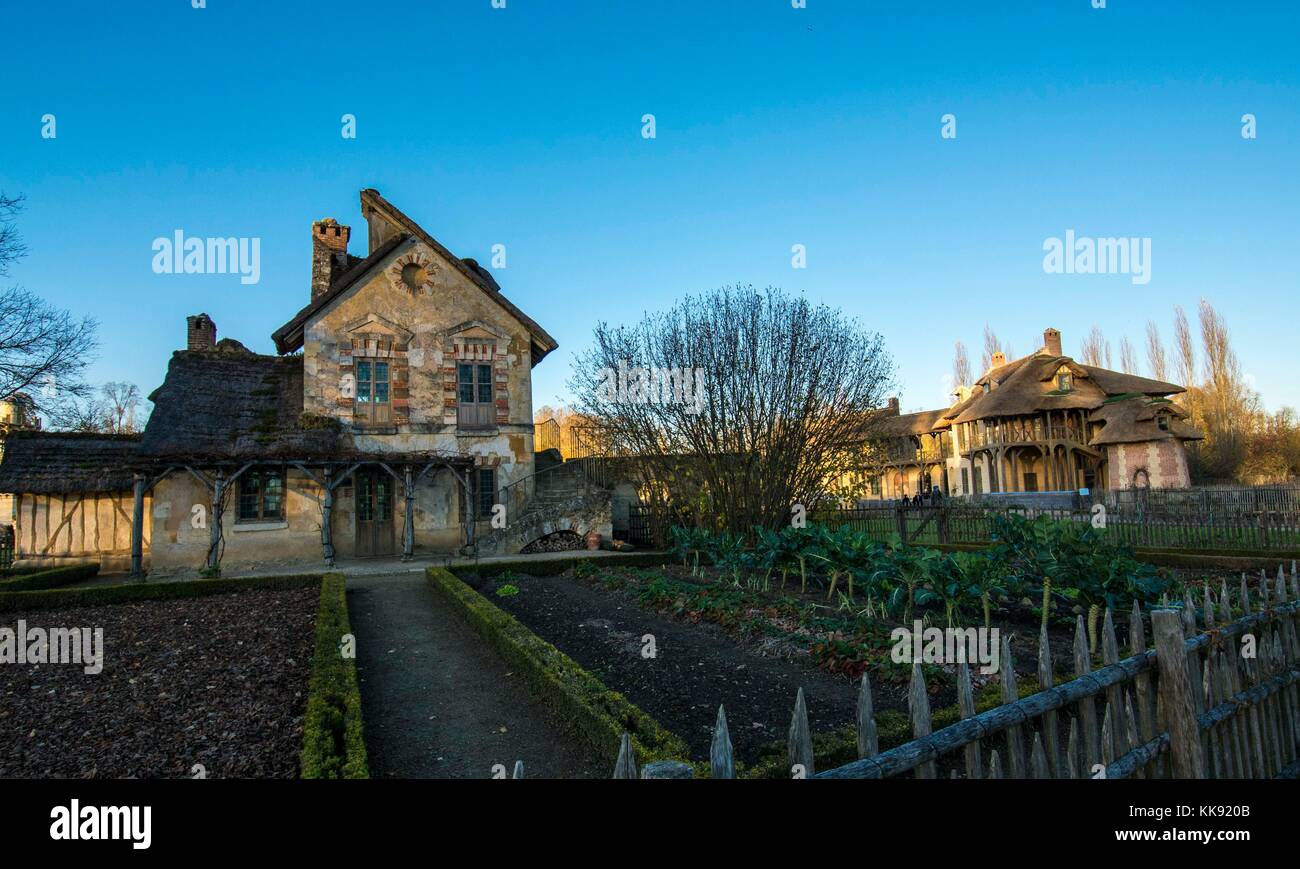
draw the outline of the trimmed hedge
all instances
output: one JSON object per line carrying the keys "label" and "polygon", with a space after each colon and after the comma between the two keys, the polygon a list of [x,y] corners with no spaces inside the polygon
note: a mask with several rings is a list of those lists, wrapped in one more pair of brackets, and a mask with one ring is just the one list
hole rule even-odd
{"label": "trimmed hedge", "polygon": [[6,612],[106,605],[140,601],[188,598],[253,589],[292,589],[317,585],[321,580],[321,573],[236,579],[191,580],[154,583],[132,583],[69,589],[51,589],[16,591],[0,591],[0,612]]}
{"label": "trimmed hedge", "polygon": [[316,625],[316,639],[304,726],[304,741],[300,759],[301,777],[305,779],[369,779],[368,760],[363,735],[360,691],[355,660],[342,654],[341,645],[344,636],[351,634],[344,575],[331,572],[322,578],[320,605]]}
{"label": "trimmed hedge", "polygon": [[52,589],[96,576],[99,570],[99,564],[82,564],[55,568],[49,568],[34,572],[24,573],[12,579],[0,580],[0,592],[9,592]]}
{"label": "trimmed hedge", "polygon": [[674,562],[672,554],[663,552],[629,552],[601,556],[554,559],[521,560],[505,562],[488,562],[450,566],[445,569],[460,579],[468,575],[476,575],[482,578],[494,577],[506,572],[536,576],[550,576],[560,574],[580,563],[589,563],[600,566],[613,567],[629,566],[633,567],[656,566]]}
{"label": "trimmed hedge", "polygon": [[[428,582],[459,611],[470,625],[485,641],[523,674],[536,694],[563,719],[574,726],[612,768],[617,758],[623,732],[630,734],[639,764],[654,760],[689,760],[689,749],[683,740],[666,730],[654,719],[619,693],[609,689],[597,678],[551,644],[543,640],[444,568],[430,567],[425,571]],[[525,567],[517,563],[503,566],[522,572]]]}

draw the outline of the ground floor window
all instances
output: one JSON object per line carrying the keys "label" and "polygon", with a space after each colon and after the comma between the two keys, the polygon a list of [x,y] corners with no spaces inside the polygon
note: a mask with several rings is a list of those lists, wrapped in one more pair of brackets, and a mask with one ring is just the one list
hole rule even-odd
{"label": "ground floor window", "polygon": [[496,470],[489,468],[476,469],[475,490],[477,502],[477,516],[484,519],[491,518],[493,508],[497,501]]}
{"label": "ground floor window", "polygon": [[237,521],[263,521],[284,520],[285,469],[250,469],[238,478],[238,500]]}

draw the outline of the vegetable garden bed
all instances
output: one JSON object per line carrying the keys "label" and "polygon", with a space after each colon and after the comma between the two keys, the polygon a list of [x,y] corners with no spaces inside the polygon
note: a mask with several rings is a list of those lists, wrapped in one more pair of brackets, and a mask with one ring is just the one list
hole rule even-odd
{"label": "vegetable garden bed", "polygon": [[[32,609],[11,605],[0,626],[13,630],[20,620],[30,627],[102,627],[102,673],[86,673],[80,664],[8,664],[0,667],[0,725],[7,735],[0,743],[0,777],[81,778],[271,777],[292,778],[298,775],[316,619],[321,597],[319,578],[247,581],[239,592],[154,600],[111,599],[115,587],[96,588],[93,604],[82,591],[15,592],[11,597],[31,596]],[[171,586],[121,586],[163,593]],[[204,590],[197,582],[184,591]]]}

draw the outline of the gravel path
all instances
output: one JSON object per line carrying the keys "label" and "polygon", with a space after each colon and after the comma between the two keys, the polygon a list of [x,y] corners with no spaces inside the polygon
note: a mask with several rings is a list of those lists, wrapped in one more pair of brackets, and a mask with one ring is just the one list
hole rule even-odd
{"label": "gravel path", "polygon": [[366,742],[373,778],[491,778],[495,764],[512,771],[515,760],[524,760],[526,778],[606,777],[609,772],[577,736],[570,733],[533,697],[522,677],[514,673],[428,586],[422,572],[348,577],[348,607],[357,646]]}

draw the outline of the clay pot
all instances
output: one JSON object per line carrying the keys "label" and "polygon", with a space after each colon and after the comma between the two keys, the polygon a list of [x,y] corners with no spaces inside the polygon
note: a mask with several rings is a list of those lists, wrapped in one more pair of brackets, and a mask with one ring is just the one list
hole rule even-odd
{"label": "clay pot", "polygon": [[601,537],[599,532],[593,529],[586,534],[584,538],[586,544],[586,548],[593,551],[600,549]]}

